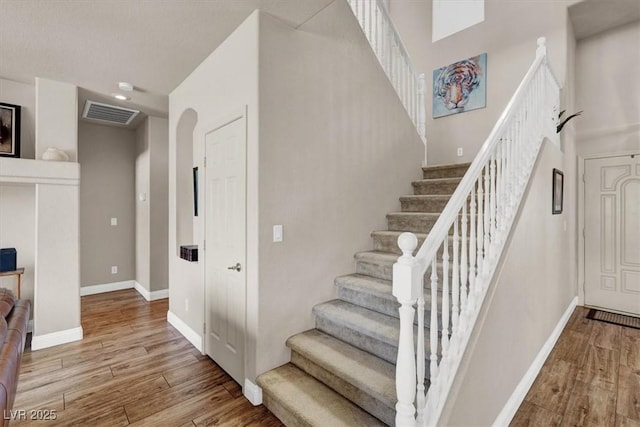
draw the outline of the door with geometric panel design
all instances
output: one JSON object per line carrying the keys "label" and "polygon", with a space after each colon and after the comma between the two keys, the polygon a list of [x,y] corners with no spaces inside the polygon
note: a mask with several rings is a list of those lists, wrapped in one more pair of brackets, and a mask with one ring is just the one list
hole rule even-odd
{"label": "door with geometric panel design", "polygon": [[623,156],[585,160],[585,305],[640,316],[640,154],[633,156]]}

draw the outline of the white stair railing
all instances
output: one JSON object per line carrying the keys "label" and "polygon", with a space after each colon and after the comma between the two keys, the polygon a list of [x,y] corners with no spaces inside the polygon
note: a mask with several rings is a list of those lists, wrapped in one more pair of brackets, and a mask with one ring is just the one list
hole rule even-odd
{"label": "white stair railing", "polygon": [[[560,85],[548,63],[545,39],[540,37],[535,60],[417,254],[412,256],[417,244],[417,237],[411,233],[403,233],[397,240],[403,254],[393,266],[393,294],[401,304],[400,313],[401,324],[396,374],[397,401],[396,426],[437,425],[488,288],[494,274],[544,138],[559,143],[555,127],[558,114]],[[424,297],[423,280],[429,268],[431,289],[429,355],[424,356]],[[417,356],[414,347],[414,305],[418,312]],[[430,385],[425,396],[425,357],[429,359]],[[438,302],[438,286],[442,286],[443,298]],[[450,255],[449,238],[452,242]]]}
{"label": "white stair railing", "polygon": [[384,0],[347,0],[363,31],[378,59],[416,128],[425,145],[425,163],[426,161],[425,98],[425,76],[414,71],[410,58],[390,17],[385,4]]}

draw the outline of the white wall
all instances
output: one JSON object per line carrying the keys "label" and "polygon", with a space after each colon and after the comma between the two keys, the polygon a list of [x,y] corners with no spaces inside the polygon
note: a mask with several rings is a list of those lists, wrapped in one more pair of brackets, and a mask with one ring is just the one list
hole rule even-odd
{"label": "white wall", "polygon": [[[413,1],[391,0],[390,13],[417,71],[426,73],[426,127],[427,131],[429,164],[471,161],[483,143],[535,57],[536,39],[541,36],[547,37],[551,64],[563,85],[565,79],[566,60],[567,16],[566,4],[562,1],[528,2],[493,0],[485,0],[485,21],[431,44],[431,1]],[[440,118],[432,120],[433,70],[451,63],[487,52],[487,104],[486,108]],[[456,150],[460,146],[464,151],[464,157],[456,157]]]}
{"label": "white wall", "polygon": [[44,152],[49,148],[56,148],[64,151],[68,154],[70,162],[78,162],[78,124],[77,87],[72,84],[36,77],[36,112],[35,143],[35,154],[37,159],[41,159]]}
{"label": "white wall", "polygon": [[640,82],[634,77],[640,75],[640,20],[581,40],[577,43],[576,61],[576,109],[585,111],[581,117],[574,119],[577,132],[577,152],[582,156],[640,150]]}
{"label": "white wall", "polygon": [[20,158],[35,159],[35,86],[4,79],[0,78],[0,102],[3,102],[21,106],[21,151]]}
{"label": "white wall", "polygon": [[565,211],[558,215],[551,215],[552,168],[565,170],[571,161],[552,144],[544,143],[514,229],[507,248],[508,252],[496,274],[498,278],[488,292],[470,343],[455,381],[453,390],[440,424],[449,426],[492,425],[496,418],[577,293],[571,269],[565,267],[575,251],[571,228],[565,229],[565,223],[569,223],[576,212],[565,204]]}
{"label": "white wall", "polygon": [[135,273],[134,277],[137,282],[147,290],[150,291],[150,216],[150,166],[149,129],[147,119],[138,126],[136,133],[135,185]]}
{"label": "white wall", "polygon": [[[134,131],[119,127],[99,125],[82,121],[78,125],[79,157],[81,169],[80,203],[81,255],[81,285],[86,286],[131,280],[135,279],[135,180],[134,176],[135,164],[136,136]],[[110,226],[111,217],[117,217],[118,226]],[[111,274],[111,266],[118,266],[118,274]]]}
{"label": "white wall", "polygon": [[[22,277],[21,292],[21,297],[33,301],[35,257],[35,185],[27,185],[0,184],[0,248],[15,247],[17,252],[17,267],[25,267],[25,272]],[[16,291],[16,277],[0,278],[0,286]]]}

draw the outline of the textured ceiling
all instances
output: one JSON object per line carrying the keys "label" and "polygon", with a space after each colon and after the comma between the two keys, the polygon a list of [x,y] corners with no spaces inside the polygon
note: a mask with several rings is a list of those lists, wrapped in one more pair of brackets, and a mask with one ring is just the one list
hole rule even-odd
{"label": "textured ceiling", "polygon": [[111,103],[139,109],[148,114],[166,115],[168,108],[168,94],[238,26],[254,9],[260,9],[295,27],[299,26],[334,0],[84,0],[0,0],[0,78],[33,84],[35,76],[73,83],[84,89],[80,95],[100,94],[107,96],[118,91],[117,82],[122,81],[132,82],[137,90],[131,94],[131,101],[123,103],[110,98]]}

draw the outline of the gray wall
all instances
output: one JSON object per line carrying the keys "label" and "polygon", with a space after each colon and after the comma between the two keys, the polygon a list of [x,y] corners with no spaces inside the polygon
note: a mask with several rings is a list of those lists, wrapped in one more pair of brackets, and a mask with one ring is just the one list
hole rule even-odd
{"label": "gray wall", "polygon": [[[353,255],[357,251],[371,248],[370,232],[385,227],[385,213],[399,208],[398,197],[411,191],[411,180],[419,178],[423,146],[394,91],[379,66],[346,3],[338,0],[296,30],[267,15],[254,13],[170,95],[170,310],[199,335],[203,325],[204,263],[189,263],[175,257],[177,204],[176,174],[177,164],[178,122],[183,112],[191,108],[198,114],[194,134],[194,165],[201,165],[204,133],[245,106],[247,113],[247,310],[246,377],[253,381],[258,374],[289,361],[289,354],[284,342],[289,335],[314,327],[311,306],[334,297],[333,280],[337,275],[354,272]],[[194,243],[202,244],[204,211],[194,221]],[[272,244],[272,226],[276,224],[284,224],[284,242]]]}
{"label": "gray wall", "polygon": [[[132,130],[115,127],[98,125],[81,121],[78,125],[78,150],[81,169],[80,206],[81,264],[81,286],[103,284],[135,279],[135,170],[136,136]],[[110,217],[118,217],[118,226],[110,226]],[[118,274],[111,274],[111,268],[114,264],[118,266]]]}
{"label": "gray wall", "polygon": [[491,426],[577,293],[571,278],[572,270],[565,267],[570,260],[574,244],[571,230],[563,228],[574,212],[565,205],[565,213],[558,215],[551,215],[552,168],[564,169],[568,160],[555,145],[544,143],[527,192],[521,206],[519,217],[507,245],[507,254],[495,275],[498,279],[489,289],[470,342],[440,424],[450,426]]}
{"label": "gray wall", "polygon": [[21,106],[21,158],[31,159],[35,159],[35,85],[30,85],[0,78],[0,102],[8,103]]}
{"label": "gray wall", "polygon": [[577,133],[577,150],[580,155],[607,154],[631,150],[640,151],[640,81],[629,76],[640,76],[640,20],[581,40],[577,43],[576,67],[579,71],[576,75],[576,108],[584,111],[582,116],[574,120]]}
{"label": "gray wall", "polygon": [[[4,184],[0,185],[0,248],[15,247],[17,252],[17,266],[25,268],[21,286],[21,297],[34,301],[35,238],[35,185]],[[0,281],[0,286],[16,291],[16,277],[2,277]]]}
{"label": "gray wall", "polygon": [[[289,353],[283,342],[291,335],[314,327],[313,305],[334,298],[334,277],[354,272],[353,253],[373,248],[370,233],[375,230],[386,229],[386,213],[399,210],[398,196],[412,193],[411,181],[419,178],[424,147],[403,107],[345,2],[337,1],[295,30],[264,14],[260,19],[260,107],[259,268],[260,295],[257,373],[263,372],[289,361]],[[272,227],[283,223],[285,239],[282,243],[272,243]]]}
{"label": "gray wall", "polygon": [[168,168],[168,120],[163,118],[148,117],[150,154],[150,196],[151,203],[150,232],[150,291],[164,290],[168,288]]}
{"label": "gray wall", "polygon": [[[15,247],[17,251],[17,262],[19,267],[25,267],[21,288],[23,298],[27,298],[33,301],[35,254],[35,185],[17,185],[1,184],[0,189],[0,247]],[[8,103],[21,106],[21,158],[33,159],[35,155],[35,86],[0,78],[0,102]],[[0,278],[0,286],[15,290],[15,278]]]}
{"label": "gray wall", "polygon": [[135,280],[149,291],[168,289],[168,123],[166,119],[148,116],[139,126],[136,131],[135,189],[136,219],[136,238],[135,247],[136,255]]}

